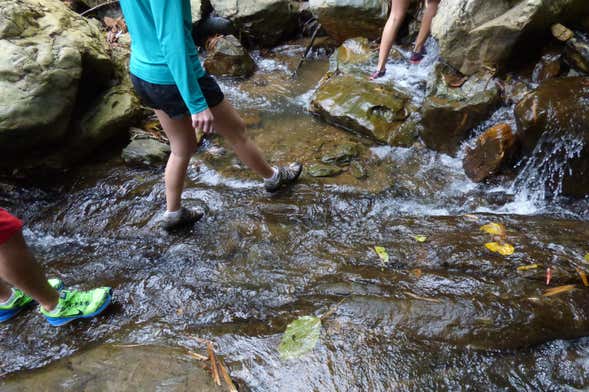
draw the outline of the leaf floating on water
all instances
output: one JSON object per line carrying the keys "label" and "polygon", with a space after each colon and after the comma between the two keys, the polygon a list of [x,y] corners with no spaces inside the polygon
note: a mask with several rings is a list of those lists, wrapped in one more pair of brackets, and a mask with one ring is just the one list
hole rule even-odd
{"label": "leaf floating on water", "polygon": [[589,253],[587,253],[584,257],[585,262],[589,263]]}
{"label": "leaf floating on water", "polygon": [[569,292],[576,288],[576,285],[570,284],[572,285],[567,285],[555,287],[550,289],[548,289],[544,292],[544,296],[552,296],[564,293]]}
{"label": "leaf floating on water", "polygon": [[416,235],[413,237],[417,242],[424,243],[427,239],[427,237],[422,235]]}
{"label": "leaf floating on water", "polygon": [[309,316],[302,316],[288,325],[284,333],[280,344],[278,348],[282,360],[298,358],[311,351],[316,345],[320,335],[321,324],[321,320],[319,317]]}
{"label": "leaf floating on water", "polygon": [[589,287],[589,281],[587,277],[586,273],[579,268],[576,268],[577,271],[585,287]]}
{"label": "leaf floating on water", "polygon": [[487,224],[482,226],[480,229],[485,232],[492,235],[495,235],[503,237],[506,235],[506,230],[504,225],[497,223],[489,223]]}
{"label": "leaf floating on water", "polygon": [[411,272],[418,280],[422,275],[422,270],[418,268],[411,270]]}
{"label": "leaf floating on water", "polygon": [[504,256],[508,256],[513,254],[515,249],[514,246],[511,245],[507,243],[502,243],[502,244],[495,242],[490,242],[485,244],[485,247],[490,250],[494,252],[498,253]]}
{"label": "leaf floating on water", "polygon": [[381,260],[383,264],[387,264],[389,261],[389,256],[385,248],[384,247],[376,246],[375,245],[374,249],[377,254]]}
{"label": "leaf floating on water", "polygon": [[538,264],[533,264],[529,265],[525,265],[519,266],[517,268],[518,271],[525,271],[529,270],[536,269],[539,267]]}

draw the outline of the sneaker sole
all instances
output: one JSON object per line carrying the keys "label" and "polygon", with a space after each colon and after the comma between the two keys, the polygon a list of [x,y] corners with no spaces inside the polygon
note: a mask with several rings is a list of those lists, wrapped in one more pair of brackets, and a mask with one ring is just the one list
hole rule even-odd
{"label": "sneaker sole", "polygon": [[284,188],[289,187],[293,185],[297,182],[301,175],[303,171],[303,165],[301,165],[296,177],[287,183],[282,184],[275,188],[270,188],[265,187],[265,190],[269,193],[275,193]]}
{"label": "sneaker sole", "polygon": [[81,319],[85,319],[92,318],[98,315],[104,311],[110,304],[112,299],[112,289],[108,295],[103,304],[99,309],[92,313],[87,315],[70,317],[62,318],[50,318],[45,316],[48,322],[53,326],[62,326],[67,324],[74,320]]}
{"label": "sneaker sole", "polygon": [[12,310],[8,310],[0,314],[0,323],[6,322],[7,321],[11,319],[27,308],[32,306],[33,302],[30,302],[30,303],[26,305]]}

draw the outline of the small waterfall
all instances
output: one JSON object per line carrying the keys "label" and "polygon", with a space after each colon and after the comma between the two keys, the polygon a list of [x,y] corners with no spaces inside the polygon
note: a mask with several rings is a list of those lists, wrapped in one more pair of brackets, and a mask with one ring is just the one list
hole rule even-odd
{"label": "small waterfall", "polygon": [[554,200],[562,195],[564,177],[571,172],[570,161],[580,157],[585,145],[583,138],[568,134],[557,133],[553,130],[544,132],[530,157],[524,163],[510,190],[516,195],[516,201],[523,202],[531,202],[538,205]]}

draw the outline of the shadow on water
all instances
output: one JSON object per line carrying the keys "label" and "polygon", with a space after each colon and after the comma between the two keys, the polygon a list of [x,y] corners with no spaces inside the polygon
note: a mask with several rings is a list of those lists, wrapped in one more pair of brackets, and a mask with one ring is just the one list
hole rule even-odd
{"label": "shadow on water", "polygon": [[[14,184],[1,186],[0,201],[27,222],[25,235],[49,274],[61,277],[70,286],[111,285],[115,290],[114,304],[102,318],[55,329],[48,326],[37,312],[27,313],[0,327],[0,374],[7,377],[4,386],[17,385],[31,375],[23,372],[101,344],[158,344],[203,350],[197,338],[213,339],[236,380],[252,391],[356,391],[482,389],[550,390],[585,387],[589,382],[589,321],[589,295],[578,283],[576,268],[582,266],[589,236],[586,201],[573,206],[557,201],[532,210],[517,210],[505,189],[473,184],[464,176],[459,160],[414,147],[408,149],[372,146],[368,141],[317,121],[306,113],[305,102],[327,66],[324,60],[309,62],[296,82],[289,79],[289,63],[279,53],[263,62],[260,71],[247,82],[222,81],[224,88],[250,123],[252,136],[273,162],[317,162],[329,146],[346,141],[359,143],[368,178],[360,181],[346,172],[332,179],[305,178],[293,189],[270,197],[218,139],[209,140],[193,160],[187,183],[186,204],[206,207],[207,217],[188,231],[169,236],[156,229],[155,220],[165,202],[161,168],[129,169],[116,160],[83,167],[45,187]],[[286,325],[300,315],[320,315],[344,298],[333,315],[324,321],[320,342],[312,353],[298,360],[281,362],[276,349]],[[517,252],[508,258],[487,251],[483,244],[491,239],[478,228],[491,220],[504,223]],[[544,266],[554,267],[554,285],[577,284],[577,289],[556,297],[544,297]],[[384,266],[373,252],[375,244],[387,248],[391,261]],[[521,273],[515,267],[533,262],[541,268]],[[415,234],[428,237],[424,244],[414,240]]]}

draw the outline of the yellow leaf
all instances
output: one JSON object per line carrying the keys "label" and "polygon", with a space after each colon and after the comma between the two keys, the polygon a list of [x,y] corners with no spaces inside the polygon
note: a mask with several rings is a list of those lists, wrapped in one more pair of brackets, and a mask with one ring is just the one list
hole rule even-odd
{"label": "yellow leaf", "polygon": [[501,224],[497,223],[489,223],[479,228],[483,231],[489,234],[493,235],[497,235],[502,237],[505,236],[506,232],[505,226]]}
{"label": "yellow leaf", "polygon": [[584,257],[585,262],[589,263],[589,253],[587,253]]}
{"label": "yellow leaf", "polygon": [[519,266],[517,268],[518,271],[525,271],[529,270],[536,269],[538,268],[538,264],[533,264],[529,265],[525,265]]}
{"label": "yellow leaf", "polygon": [[427,239],[427,237],[422,235],[415,235],[414,238],[416,241],[422,243],[426,241]]}
{"label": "yellow leaf", "polygon": [[579,268],[576,268],[577,271],[580,276],[583,283],[585,287],[589,287],[589,282],[586,273]]}
{"label": "yellow leaf", "polygon": [[384,247],[376,246],[375,245],[374,249],[377,254],[380,258],[384,265],[385,264],[389,262],[389,256],[385,248]]}
{"label": "yellow leaf", "polygon": [[485,244],[485,247],[490,250],[494,252],[498,253],[504,256],[508,256],[514,253],[515,248],[511,245],[506,243],[500,244],[496,242],[490,242]]}
{"label": "yellow leaf", "polygon": [[544,296],[552,296],[571,291],[575,289],[576,285],[567,285],[555,287],[547,290],[544,292]]}

